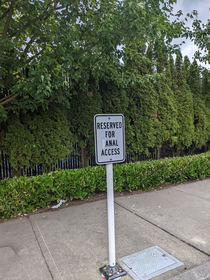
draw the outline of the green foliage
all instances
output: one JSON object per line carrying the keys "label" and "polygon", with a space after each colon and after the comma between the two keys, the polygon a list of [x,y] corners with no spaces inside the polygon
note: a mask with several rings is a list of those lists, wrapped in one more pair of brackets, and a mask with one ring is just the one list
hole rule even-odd
{"label": "green foliage", "polygon": [[4,109],[2,105],[0,105],[0,123],[5,122],[7,119],[7,113]]}
{"label": "green foliage", "polygon": [[177,114],[178,116],[177,108],[175,100],[173,91],[170,89],[167,83],[167,79],[163,78],[159,82],[155,84],[156,89],[158,94],[158,104],[156,114],[156,119],[154,120],[155,124],[155,146],[154,144],[155,149],[156,157],[160,159],[160,149],[164,142],[168,142],[168,143],[172,148],[177,141],[176,133],[178,129]]}
{"label": "green foliage", "polygon": [[189,72],[189,86],[193,95],[194,118],[194,128],[195,126],[194,146],[200,148],[209,140],[210,132],[210,115],[209,111],[206,106],[204,100],[202,100],[201,88],[200,81],[200,73],[196,60],[194,60],[194,62],[190,65]]}
{"label": "green foliage", "polygon": [[147,64],[147,68],[148,74],[153,74],[154,70],[153,67],[154,69],[153,65],[154,67],[153,62],[153,47],[151,43],[148,45],[148,46],[147,50],[145,54],[145,55],[148,60]]}
{"label": "green foliage", "polygon": [[176,71],[177,79],[176,77],[177,84],[174,88],[174,94],[177,106],[178,114],[177,118],[179,129],[178,129],[176,134],[177,138],[177,142],[174,148],[176,155],[178,152],[178,154],[183,150],[190,147],[193,141],[194,137],[194,118],[193,101],[193,97],[189,87],[186,82],[186,77],[185,73],[186,62],[187,60],[185,58],[185,68],[182,64],[182,56],[179,52],[176,58]]}
{"label": "green foliage", "polygon": [[[106,170],[105,166],[99,166],[95,167],[88,167],[84,169],[64,170],[57,171],[29,178],[24,177],[0,180],[0,219],[6,219],[14,216],[21,215],[32,212],[38,207],[46,207],[63,199],[68,200],[79,199],[83,199],[92,195],[96,192],[106,190]],[[208,153],[193,156],[168,158],[161,160],[149,161],[118,165],[114,165],[114,190],[119,191],[126,190],[130,191],[137,190],[146,190],[162,184],[165,182],[177,183],[192,179],[203,179],[210,176],[210,153]]]}
{"label": "green foliage", "polygon": [[166,47],[164,43],[164,41],[163,39],[155,42],[154,47],[155,52],[155,56],[157,63],[156,62],[157,72],[162,74],[167,64],[168,52]]}
{"label": "green foliage", "polygon": [[110,79],[109,81],[107,75],[107,81],[104,80],[99,83],[100,92],[102,99],[102,109],[104,114],[108,114],[119,113],[126,115],[127,109],[128,111],[129,97],[127,96],[127,92],[126,89],[119,85]]}
{"label": "green foliage", "polygon": [[[126,61],[125,66],[126,72],[136,76],[136,81],[130,83],[126,90],[129,101],[127,113],[126,112],[127,121],[125,133],[126,133],[126,151],[134,154],[134,157],[141,153],[149,154],[149,148],[154,147],[155,137],[154,135],[155,131],[155,123],[157,111],[158,103],[158,95],[150,79],[144,82],[141,82],[141,79],[137,77],[144,77],[151,73],[152,69],[151,56],[152,58],[152,51],[149,47],[145,55],[145,45],[133,44],[129,44],[129,52],[126,53]],[[121,102],[125,101],[125,99]]]}
{"label": "green foliage", "polygon": [[193,101],[194,103],[194,125],[195,127],[194,146],[200,148],[205,145],[209,139],[210,135],[210,113],[202,99],[198,97],[194,97]]}
{"label": "green foliage", "polygon": [[11,116],[11,117],[7,123],[7,126],[5,130],[1,131],[1,140],[0,145],[2,150],[8,155],[10,159],[10,163],[15,170],[21,169],[24,165],[29,166],[30,166],[30,161],[32,157],[34,145],[34,135],[31,134],[26,124],[22,123],[21,122],[17,117]]}
{"label": "green foliage", "polygon": [[[167,61],[172,49],[170,45],[172,39],[180,36],[185,27],[180,20],[170,23],[169,16],[172,12],[172,6],[177,0],[149,0],[138,3],[134,0],[91,1],[52,1],[25,1],[1,1],[0,12],[1,19],[0,28],[0,120],[1,124],[0,141],[0,148],[6,152],[13,167],[14,174],[19,175],[24,165],[32,167],[41,163],[45,172],[49,172],[53,163],[72,152],[72,141],[77,141],[82,162],[82,167],[88,166],[90,153],[94,154],[93,115],[100,113],[120,113],[125,114],[126,152],[133,153],[134,158],[139,154],[152,152],[159,159],[161,147],[166,145],[173,149],[175,155],[187,149],[200,148],[208,142],[210,137],[209,88],[209,78],[206,71],[203,75],[202,90],[199,69],[195,60],[191,66],[187,57],[182,61],[182,55],[177,48],[176,68],[172,56]],[[201,47],[208,48],[207,42],[202,37],[207,30],[207,25],[200,28],[201,44],[196,41]],[[197,34],[200,26],[199,21],[194,21],[193,27]],[[175,17],[180,17],[183,12],[179,11]],[[120,51],[118,45],[124,46]],[[192,38],[196,34],[190,33]],[[63,108],[69,108],[68,112]],[[123,58],[124,64],[120,63]]]}
{"label": "green foliage", "polygon": [[[204,23],[196,17],[194,17],[192,25],[192,30],[190,29],[189,28],[185,34],[185,35],[188,39],[189,36],[190,38],[199,49],[195,54],[196,58],[197,58],[202,62],[209,63],[210,59],[210,55],[209,36],[210,24],[210,20],[208,19],[206,23]],[[190,17],[193,18],[193,17],[194,16]]]}
{"label": "green foliage", "polygon": [[210,74],[207,69],[203,71],[202,84],[202,98],[206,103],[206,104],[208,107],[208,109],[210,104],[209,100],[210,102]]}
{"label": "green foliage", "polygon": [[171,80],[170,78],[171,81],[169,81],[169,84],[170,88],[174,91],[174,95],[176,90],[177,90],[177,74],[176,69],[174,63],[173,57],[174,56],[170,55],[168,63],[167,68],[169,68],[170,76]]}
{"label": "green foliage", "polygon": [[200,78],[200,72],[198,66],[197,61],[194,59],[193,63],[190,65],[189,70],[189,79],[188,83],[191,90],[191,91],[195,97],[201,97],[201,93]]}
{"label": "green foliage", "polygon": [[168,52],[167,47],[164,42],[163,37],[155,42],[154,49],[154,56],[156,59],[156,71],[162,75],[159,80],[153,83],[157,94],[157,103],[155,115],[153,136],[154,140],[153,148],[153,157],[160,159],[160,149],[164,143],[171,147],[173,147],[177,141],[176,133],[178,129],[177,115],[178,115],[173,89],[176,89],[174,77],[175,72],[172,55],[168,62]]}
{"label": "green foliage", "polygon": [[82,167],[90,166],[89,165],[90,150],[93,155],[94,153],[94,130],[93,121],[94,115],[102,113],[102,103],[101,96],[96,87],[96,82],[94,78],[90,77],[85,91],[78,88],[80,87],[75,85],[75,90],[76,94],[72,97],[70,109],[68,115],[70,122],[71,131],[74,133],[75,140],[79,143],[79,148],[80,148],[79,152],[81,156],[82,162]]}
{"label": "green foliage", "polygon": [[132,129],[130,125],[129,110],[129,106],[130,98],[128,94],[128,89],[124,88],[122,85],[118,85],[110,76],[111,75],[107,75],[105,80],[100,80],[99,85],[100,92],[102,100],[102,112],[105,114],[113,114],[120,113],[124,115],[125,117],[125,135],[126,151],[129,152],[130,140],[131,142],[133,138]]}
{"label": "green foliage", "polygon": [[175,93],[175,97],[178,111],[178,114],[177,119],[179,128],[178,129],[176,133],[177,139],[176,148],[178,153],[186,148],[190,147],[194,138],[194,119],[193,102],[192,95],[186,84],[182,84],[179,88]]}
{"label": "green foliage", "polygon": [[150,80],[147,84],[137,84],[130,87],[129,102],[129,107],[130,109],[127,114],[129,121],[129,130],[125,132],[128,136],[130,141],[126,140],[126,144],[129,151],[136,154],[142,153],[149,154],[149,147],[154,147],[156,138],[155,133],[155,129],[157,118],[158,96]]}
{"label": "green foliage", "polygon": [[185,79],[187,84],[189,85],[189,78],[190,74],[189,72],[190,66],[191,64],[189,59],[188,56],[185,56],[184,59],[183,68]]}
{"label": "green foliage", "polygon": [[33,167],[36,165],[42,164],[45,172],[50,171],[53,164],[62,159],[70,153],[72,145],[72,135],[69,129],[69,124],[66,115],[66,111],[65,109],[54,106],[48,112],[40,111],[35,114],[27,114],[18,117],[12,114],[0,134],[0,149],[4,151],[9,156],[10,162],[14,170],[21,170],[24,165],[28,167]]}
{"label": "green foliage", "polygon": [[[56,102],[69,107],[71,97],[74,92],[74,84],[82,80],[81,87],[85,90],[90,70],[93,75],[98,77],[102,75],[104,69],[111,70],[115,58],[120,59],[124,53],[116,47],[138,39],[144,43],[151,41],[159,34],[163,32],[166,36],[173,31],[167,15],[173,1],[164,0],[158,1],[149,0],[137,4],[135,0],[85,1],[74,0],[70,1],[63,0],[59,1],[48,0],[44,1],[37,0],[31,1],[20,0],[18,1],[0,1],[0,12],[1,21],[0,30],[0,104],[6,111],[17,112],[21,109],[25,113],[36,110],[41,107],[46,110],[51,102]],[[164,3],[165,11],[161,10],[160,3]]]}
{"label": "green foliage", "polygon": [[76,139],[86,141],[90,144],[88,145],[93,147],[94,143],[93,120],[94,115],[102,112],[101,106],[102,106],[101,96],[96,87],[96,82],[92,77],[88,82],[86,89],[86,91],[82,91],[75,87],[76,94],[72,97],[70,109],[68,115],[70,122],[72,132],[76,133]]}

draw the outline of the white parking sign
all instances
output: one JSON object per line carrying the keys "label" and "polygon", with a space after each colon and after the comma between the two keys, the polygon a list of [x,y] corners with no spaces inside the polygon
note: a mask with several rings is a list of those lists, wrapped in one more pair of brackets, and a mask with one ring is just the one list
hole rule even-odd
{"label": "white parking sign", "polygon": [[96,164],[100,164],[119,163],[125,161],[125,137],[124,116],[121,114],[99,114],[94,116],[94,124],[95,146],[95,154]]}

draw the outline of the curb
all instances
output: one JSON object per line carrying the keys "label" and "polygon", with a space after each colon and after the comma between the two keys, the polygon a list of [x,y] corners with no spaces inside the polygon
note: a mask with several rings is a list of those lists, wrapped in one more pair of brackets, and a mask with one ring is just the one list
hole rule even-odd
{"label": "curb", "polygon": [[210,261],[187,271],[181,274],[170,279],[171,280],[210,280]]}

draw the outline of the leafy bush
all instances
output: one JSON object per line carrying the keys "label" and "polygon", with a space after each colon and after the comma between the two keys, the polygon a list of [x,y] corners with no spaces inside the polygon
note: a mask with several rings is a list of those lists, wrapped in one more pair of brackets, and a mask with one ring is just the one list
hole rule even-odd
{"label": "leafy bush", "polygon": [[37,165],[42,165],[46,173],[51,170],[51,166],[59,160],[70,154],[72,145],[73,136],[69,129],[69,123],[66,116],[67,112],[63,107],[55,106],[51,105],[50,109],[47,111],[40,110],[32,113],[22,114],[18,117],[15,115],[9,115],[7,122],[3,126],[0,132],[0,150],[2,150],[9,156],[10,163],[13,168],[13,175],[17,175],[18,178],[21,174],[21,170],[24,165],[28,167],[33,167]]}
{"label": "leafy bush", "polygon": [[[48,174],[40,175],[30,178],[25,177],[6,179],[0,181],[0,218],[3,219],[22,214],[28,213],[39,207],[45,207],[53,203],[58,202],[62,199],[68,200],[81,199],[91,196],[96,192],[106,190],[106,166],[98,166],[96,167],[88,167],[83,169],[65,170],[58,170]],[[116,191],[128,190],[129,191],[147,189],[163,184],[165,182],[170,182],[172,183],[185,181],[191,179],[203,179],[210,176],[210,152],[203,154],[185,157],[167,158],[160,160],[114,165],[114,187]]]}

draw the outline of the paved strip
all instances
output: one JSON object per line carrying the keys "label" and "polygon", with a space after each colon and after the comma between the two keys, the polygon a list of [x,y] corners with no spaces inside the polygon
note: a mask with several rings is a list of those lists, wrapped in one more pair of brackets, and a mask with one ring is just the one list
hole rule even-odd
{"label": "paved strip", "polygon": [[21,218],[23,219],[11,220],[0,224],[0,280],[53,280],[49,272],[46,264],[36,240],[28,218]]}
{"label": "paved strip", "polygon": [[173,280],[210,280],[210,262],[208,262],[206,263],[201,265],[177,276],[170,279]]}
{"label": "paved strip", "polygon": [[[127,197],[117,198],[115,199],[116,203],[132,212],[134,212],[141,217],[163,229],[180,239],[204,252],[209,255],[210,255],[210,201],[206,199],[206,194],[210,193],[210,180],[199,181],[199,186],[194,183],[188,184],[163,190],[145,193],[138,195],[134,195]],[[202,186],[203,196],[197,196],[200,186]]]}
{"label": "paved strip", "polygon": [[[53,277],[56,280],[67,279],[77,280],[86,279],[97,280],[102,279],[98,269],[109,263],[108,256],[107,211],[106,200],[63,209],[56,211],[39,214],[29,217],[32,223],[38,240]],[[157,280],[166,280],[185,271],[208,261],[209,257],[182,242],[119,206],[115,205],[116,234],[116,248],[117,260],[123,257],[148,248],[157,245],[184,263],[184,265],[163,274],[155,278]],[[127,275],[122,277],[123,280],[131,280],[131,276]]]}
{"label": "paved strip", "polygon": [[[79,280],[83,279],[97,280],[102,279],[98,269],[109,262],[108,257],[107,212],[106,200],[104,200],[72,207],[66,208],[56,211],[41,213],[25,218],[8,221],[0,224],[0,280]],[[116,248],[117,260],[121,258],[157,245],[185,264],[154,278],[154,280],[189,280],[184,276],[202,280],[208,280],[210,243],[209,238],[209,225],[210,201],[208,196],[210,180],[204,180],[199,182],[178,186],[158,192],[153,192],[117,198],[115,206],[116,234]],[[125,275],[121,280],[131,280],[131,276]]]}
{"label": "paved strip", "polygon": [[176,189],[194,196],[202,198],[210,201],[210,179],[206,179],[204,180],[200,180],[196,182],[192,183],[181,184],[176,187],[173,188]]}

